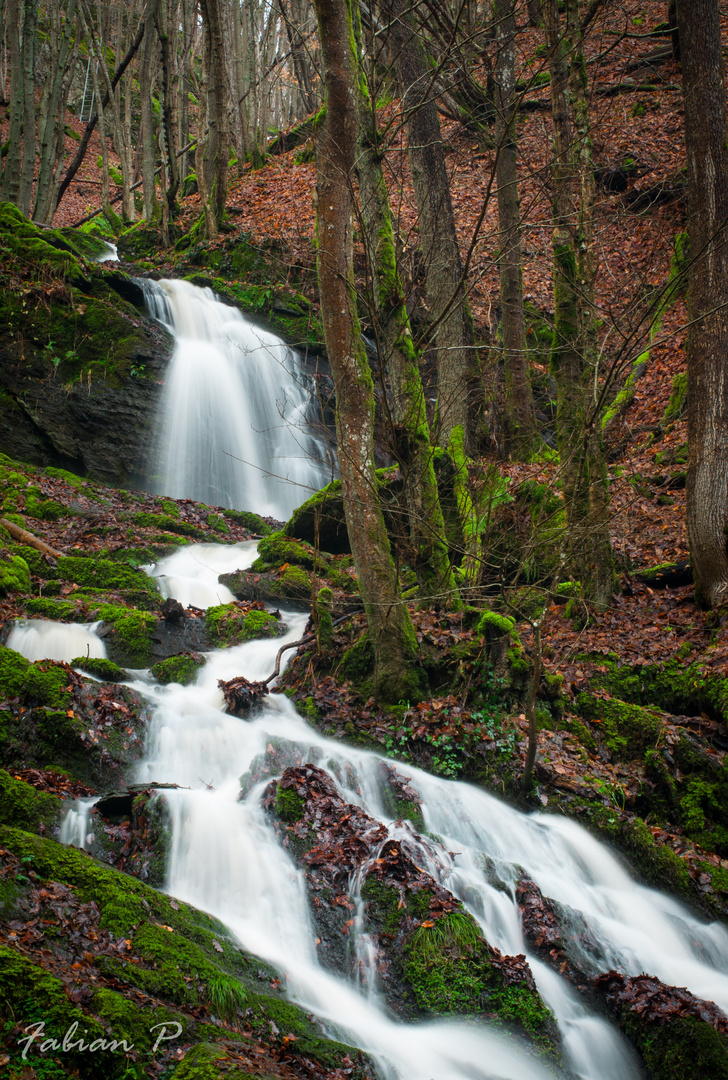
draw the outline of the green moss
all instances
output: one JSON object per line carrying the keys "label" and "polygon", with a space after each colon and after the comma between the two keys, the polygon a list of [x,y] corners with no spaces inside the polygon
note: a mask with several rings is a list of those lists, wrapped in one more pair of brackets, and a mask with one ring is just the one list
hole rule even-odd
{"label": "green moss", "polygon": [[61,710],[67,708],[71,699],[71,692],[68,683],[68,673],[65,667],[51,661],[38,661],[29,665],[23,678],[22,691],[29,700],[39,705]]}
{"label": "green moss", "polygon": [[266,536],[272,531],[271,528],[260,516],[250,512],[227,509],[223,509],[223,515],[252,532],[262,536]]}
{"label": "green moss", "polygon": [[275,998],[258,996],[253,998],[246,1019],[253,1031],[261,1036],[270,1037],[272,1023],[282,1036],[294,1035],[296,1052],[304,1057],[311,1057],[326,1068],[333,1069],[341,1068],[343,1059],[348,1056],[354,1059],[358,1058],[359,1052],[344,1044],[321,1036],[320,1029],[303,1009],[287,1001]]}
{"label": "green moss", "polygon": [[504,616],[491,611],[486,611],[481,616],[478,623],[477,628],[478,633],[487,638],[511,636],[517,641],[519,637],[515,633],[515,619],[509,616]]}
{"label": "green moss", "polygon": [[11,698],[17,696],[23,692],[25,678],[30,665],[29,661],[13,650],[0,645],[0,686],[3,698]]}
{"label": "green moss", "polygon": [[98,617],[113,627],[113,633],[106,641],[107,649],[118,662],[133,668],[144,668],[149,666],[152,661],[152,633],[157,623],[157,618],[153,613],[106,604],[100,604],[97,610]]}
{"label": "green moss", "polygon": [[164,684],[176,683],[185,686],[195,681],[199,668],[205,664],[204,658],[193,656],[187,653],[170,657],[155,664],[151,667],[150,672],[159,683]]}
{"label": "green moss", "polygon": [[55,621],[70,622],[81,616],[73,602],[41,597],[37,597],[28,600],[25,605],[26,612],[30,615]]}
{"label": "green moss", "polygon": [[59,821],[62,803],[56,796],[37,790],[29,784],[15,778],[5,771],[0,769],[0,822],[28,831],[37,832],[41,827],[49,832]]}
{"label": "green moss", "polygon": [[285,625],[273,613],[257,610],[247,610],[245,606],[233,601],[232,603],[209,608],[206,613],[206,629],[211,642],[219,646],[228,646],[259,638],[280,636],[285,630]]}
{"label": "green moss", "polygon": [[108,659],[85,657],[78,657],[71,661],[72,666],[81,670],[105,682],[123,682],[129,678],[128,673],[118,665]]}
{"label": "green moss", "polygon": [[265,571],[272,568],[276,569],[286,564],[302,566],[308,569],[313,569],[316,558],[316,552],[307,544],[287,537],[281,532],[274,532],[260,541],[258,545],[258,558],[251,568],[254,572]]}
{"label": "green moss", "polygon": [[[14,949],[0,946],[0,1013],[6,1017],[18,1018],[25,1031],[38,1022],[44,1022],[43,1036],[57,1040],[58,1050],[65,1034],[74,1023],[78,1032],[83,1034],[86,1046],[98,1039],[105,1040],[108,1048],[108,1035],[102,1026],[70,1001],[63,983]],[[112,1052],[98,1048],[93,1054],[76,1048],[64,1053],[64,1068],[78,1070],[78,1075],[90,1078],[101,1075],[112,1080],[117,1077],[141,1075],[125,1071],[129,1062],[119,1050]],[[10,1043],[10,1069],[28,1070],[39,1076],[46,1075],[45,1070],[49,1055],[38,1052],[42,1042],[34,1040],[29,1047],[25,1061],[20,1057],[26,1043]],[[36,1067],[44,1072],[35,1072]]]}
{"label": "green moss", "polygon": [[707,1023],[692,1017],[671,1019],[664,1023],[646,1023],[643,1018],[625,1009],[620,1017],[622,1025],[637,1047],[653,1080],[728,1080],[728,1039]]}
{"label": "green moss", "polygon": [[373,672],[375,659],[373,646],[365,633],[355,644],[345,651],[338,666],[337,676],[356,684],[370,676]]}
{"label": "green moss", "polygon": [[200,540],[208,539],[208,533],[203,529],[169,514],[158,514],[147,512],[138,512],[132,516],[132,523],[141,527],[159,529]]}
{"label": "green moss", "polygon": [[44,470],[47,476],[63,480],[76,489],[85,489],[91,498],[96,497],[90,492],[88,483],[80,477],[64,469],[52,467],[48,467]]}
{"label": "green moss", "polygon": [[76,556],[63,556],[57,560],[57,574],[65,580],[83,586],[105,589],[134,589],[150,592],[154,591],[150,579],[141,571],[114,561],[98,558],[88,558]]}
{"label": "green moss", "polygon": [[684,413],[687,403],[687,372],[680,372],[673,376],[672,383],[672,391],[671,396],[663,416],[663,423],[669,423],[680,418]]}
{"label": "green moss", "polygon": [[659,745],[663,737],[663,724],[661,715],[657,710],[632,705],[616,699],[605,699],[582,691],[576,698],[576,705],[583,719],[598,722],[602,740],[615,760],[627,760],[642,759],[646,751]]}
{"label": "green moss", "polygon": [[599,669],[591,677],[591,685],[605,689],[621,699],[634,704],[654,705],[676,715],[696,715],[703,711],[720,720],[728,723],[728,679],[722,673],[704,672],[698,664],[685,664],[684,659],[677,656],[666,664],[623,666],[612,660],[599,656]]}
{"label": "green moss", "polygon": [[30,569],[26,561],[21,556],[2,551],[0,555],[0,596],[5,596],[10,593],[17,592],[29,592],[31,587]]}
{"label": "green moss", "polygon": [[142,1007],[136,1002],[113,990],[104,988],[95,993],[92,1004],[93,1012],[110,1026],[116,1039],[123,1039],[139,1053],[146,1055],[151,1053],[154,1043],[161,1033],[160,1025],[166,1024],[170,1029],[170,1035],[175,1029],[171,1028],[171,1024],[178,1023],[182,1025],[181,1038],[189,1023],[185,1015],[162,1008],[152,1008],[148,1005]]}
{"label": "green moss", "polygon": [[[175,1069],[170,1080],[218,1080],[222,1074],[217,1066],[228,1057],[225,1050],[212,1044],[207,1043],[193,1046],[186,1054],[183,1060]],[[248,1076],[236,1068],[233,1074],[234,1080],[247,1080]]]}
{"label": "green moss", "polygon": [[43,497],[38,489],[31,489],[25,495],[25,514],[36,519],[52,521],[72,514],[65,506],[51,499]]}
{"label": "green moss", "polygon": [[284,789],[279,784],[277,789],[275,807],[276,814],[281,820],[292,823],[302,819],[305,808],[305,799],[292,789]]}

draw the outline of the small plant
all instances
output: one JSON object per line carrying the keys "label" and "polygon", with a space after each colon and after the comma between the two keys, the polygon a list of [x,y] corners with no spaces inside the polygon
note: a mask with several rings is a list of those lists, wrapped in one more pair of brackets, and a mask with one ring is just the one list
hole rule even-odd
{"label": "small plant", "polygon": [[231,1022],[235,1020],[239,1011],[246,1008],[248,1003],[248,994],[242,984],[233,978],[221,974],[220,976],[211,978],[206,987],[206,999],[211,1011],[220,1018]]}
{"label": "small plant", "polygon": [[130,371],[131,377],[142,378],[146,375],[146,367],[144,363],[136,365],[132,365]]}

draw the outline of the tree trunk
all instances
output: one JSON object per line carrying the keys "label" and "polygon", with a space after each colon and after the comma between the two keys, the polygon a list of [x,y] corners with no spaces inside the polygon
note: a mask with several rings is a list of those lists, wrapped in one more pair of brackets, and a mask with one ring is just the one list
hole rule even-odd
{"label": "tree trunk", "polygon": [[155,175],[156,160],[154,126],[154,113],[152,101],[152,90],[156,72],[157,43],[154,32],[154,0],[151,0],[147,11],[144,44],[139,71],[140,75],[141,147],[142,152],[141,167],[143,186],[144,217],[148,223],[158,225],[162,216],[156,192]]}
{"label": "tree trunk", "polygon": [[179,186],[179,177],[174,134],[173,111],[173,99],[170,43],[168,31],[167,0],[156,0],[154,7],[155,24],[160,44],[162,64],[162,141],[164,151],[167,181],[165,196],[165,211],[164,216],[166,240],[169,244],[169,225],[174,219],[177,213],[177,193]]}
{"label": "tree trunk", "polygon": [[567,0],[566,25],[562,27],[556,0],[543,0],[542,9],[548,44],[554,138],[552,188],[555,325],[551,364],[557,387],[557,433],[572,571],[582,584],[582,595],[600,609],[608,608],[613,593],[614,573],[608,526],[608,491],[601,429],[593,389],[596,379],[596,324],[594,306],[595,259],[594,254],[594,180],[586,94],[586,76],[576,0]]}
{"label": "tree trunk", "polygon": [[4,166],[0,199],[17,205],[19,200],[22,159],[22,136],[25,93],[24,88],[24,76],[21,49],[20,18],[20,0],[8,0],[7,11],[7,50],[9,58],[11,73],[9,117],[10,121],[7,153],[4,158]]}
{"label": "tree trunk", "polygon": [[[200,0],[205,36],[205,49],[207,57],[206,109],[207,131],[202,162],[205,188],[209,194],[210,210],[218,227],[224,215],[227,195],[229,136],[227,114],[225,60],[223,24],[220,0]],[[200,180],[198,168],[198,185]]]}
{"label": "tree trunk", "polygon": [[37,0],[24,0],[21,4],[22,55],[24,100],[23,109],[23,159],[18,200],[18,207],[26,216],[30,216],[35,165],[36,150],[35,99],[35,44],[38,7]]}
{"label": "tree trunk", "polygon": [[421,603],[436,602],[459,608],[460,602],[450,562],[434,467],[424,391],[420,376],[417,354],[407,314],[405,296],[399,274],[388,194],[382,167],[382,150],[379,144],[375,109],[363,70],[359,79],[359,141],[357,162],[363,230],[371,278],[370,317],[374,328],[381,365],[388,371],[393,401],[393,448],[402,473],[406,516],[412,551],[412,565],[418,579]]}
{"label": "tree trunk", "polygon": [[687,522],[691,556],[699,599],[712,607],[728,602],[728,161],[726,109],[719,6],[716,0],[681,0],[678,6],[688,172],[688,230],[691,260],[688,299],[687,380],[688,420]]}
{"label": "tree trunk", "polygon": [[438,402],[437,437],[440,446],[448,448],[455,429],[460,429],[467,453],[477,448],[483,397],[483,387],[470,314],[464,290],[462,267],[451,199],[438,113],[432,93],[431,76],[423,43],[414,29],[407,0],[385,0],[383,11],[389,22],[390,50],[405,113],[408,141],[408,153],[419,218],[421,248],[425,266],[427,299],[434,326],[434,340],[437,351]]}
{"label": "tree trunk", "polygon": [[66,76],[70,61],[71,49],[75,27],[75,12],[76,0],[68,0],[63,24],[56,27],[56,46],[54,62],[39,124],[40,156],[33,219],[42,223],[50,223],[55,209],[54,175],[58,148],[57,134],[59,115],[65,115],[68,82]]}
{"label": "tree trunk", "polygon": [[507,451],[513,456],[528,457],[534,449],[536,441],[535,411],[529,376],[526,343],[522,276],[521,225],[517,173],[517,151],[515,97],[515,58],[516,0],[495,0],[497,55],[495,71],[496,133],[496,170],[499,228],[499,250],[501,326],[505,375],[505,438]]}
{"label": "tree trunk", "polygon": [[347,527],[375,658],[375,693],[380,700],[395,702],[414,698],[419,684],[415,673],[416,639],[406,606],[402,602],[378,495],[373,456],[374,393],[371,375],[362,341],[356,307],[353,267],[353,197],[352,190],[357,140],[357,60],[353,47],[353,28],[350,0],[315,0],[323,58],[326,110],[320,131],[317,158],[317,204],[318,270],[325,337],[336,392],[339,459]]}

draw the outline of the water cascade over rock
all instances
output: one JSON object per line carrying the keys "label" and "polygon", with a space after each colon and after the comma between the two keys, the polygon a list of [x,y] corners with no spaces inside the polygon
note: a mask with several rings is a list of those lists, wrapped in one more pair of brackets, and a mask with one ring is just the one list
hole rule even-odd
{"label": "water cascade over rock", "polygon": [[156,492],[177,498],[190,498],[210,504],[245,509],[254,508],[260,514],[286,519],[295,507],[331,479],[330,456],[323,441],[312,433],[313,382],[303,369],[297,354],[276,336],[250,323],[239,311],[218,301],[212,292],[185,281],[143,282],[150,312],[175,336],[176,347],[166,375],[150,460],[148,486]]}
{"label": "water cascade over rock", "polygon": [[[646,972],[728,1010],[728,934],[722,926],[703,924],[672,898],[637,884],[608,850],[573,822],[542,813],[525,815],[468,784],[445,780],[327,739],[309,727],[284,695],[270,695],[246,723],[224,712],[219,682],[242,674],[253,681],[267,677],[280,644],[301,637],[306,614],[286,611],[287,637],[250,642],[211,653],[194,686],[155,686],[145,679],[132,684],[153,706],[147,750],[135,777],[140,784],[162,781],[181,785],[166,792],[172,831],[166,890],[221,919],[247,948],[284,972],[289,995],[323,1020],[332,1035],[367,1050],[383,1080],[544,1080],[555,1075],[583,1080],[639,1080],[640,1070],[629,1047],[610,1023],[588,1007],[565,978],[546,963],[525,932],[518,900],[525,886],[545,896],[571,933],[568,960],[590,979],[614,969],[631,977]],[[381,939],[382,891],[366,890],[367,878],[384,884],[405,857],[408,874],[429,883],[430,915],[416,914],[411,890],[402,891],[402,918],[432,928],[438,905],[475,925],[496,963],[523,967],[558,1024],[562,1065],[529,1049],[528,1043],[502,1027],[447,1018],[410,1024],[394,1018],[387,963],[380,948],[400,932],[393,923]],[[359,847],[349,872],[332,867],[337,887],[312,894],[309,867],[326,866],[326,814],[295,792],[307,776],[321,789],[334,816],[350,837],[351,820],[361,819],[373,846],[369,853]],[[236,550],[208,545],[184,548],[154,569],[167,594],[188,598],[195,573],[200,577],[197,603],[217,602],[211,576]],[[84,847],[89,803],[84,799],[68,816],[62,838]],[[407,799],[419,802],[417,823],[399,819],[392,803],[393,772]],[[346,917],[335,911],[330,925],[347,927],[334,964],[326,931],[325,906],[345,905]],[[311,833],[306,815],[319,815],[318,832]],[[237,550],[245,562],[252,552]]]}

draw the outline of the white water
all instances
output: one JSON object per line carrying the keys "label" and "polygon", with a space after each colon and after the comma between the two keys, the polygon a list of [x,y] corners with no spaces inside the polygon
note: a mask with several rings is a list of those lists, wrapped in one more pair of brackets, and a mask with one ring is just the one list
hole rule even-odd
{"label": "white water", "polygon": [[106,658],[106,647],[95,631],[101,626],[100,622],[85,624],[63,624],[49,620],[28,620],[15,620],[10,633],[6,645],[32,661],[47,659],[68,662],[75,658],[86,656],[97,658]]}
{"label": "white water", "polygon": [[[540,1080],[550,1074],[517,1041],[485,1025],[446,1022],[406,1025],[391,1020],[382,1008],[371,963],[370,942],[357,934],[361,920],[352,927],[352,980],[341,979],[319,967],[302,875],[281,847],[259,802],[264,785],[290,764],[312,761],[332,773],[344,798],[361,805],[411,851],[416,861],[465,902],[492,944],[508,954],[527,952],[512,891],[521,866],[548,896],[573,909],[587,924],[596,945],[579,959],[593,974],[613,968],[633,974],[645,971],[728,1008],[728,934],[722,926],[702,924],[675,900],[636,884],[614,856],[574,822],[543,814],[526,816],[470,785],[439,779],[406,765],[399,766],[422,797],[426,827],[435,840],[418,841],[407,823],[391,822],[384,807],[379,755],[343,746],[310,729],[284,695],[269,696],[253,720],[246,723],[224,713],[218,681],[242,674],[254,680],[270,673],[279,644],[301,636],[306,615],[288,612],[288,638],[258,641],[211,653],[194,686],[133,684],[154,705],[147,752],[136,779],[176,783],[188,788],[165,792],[174,824],[167,891],[221,918],[246,948],[285,971],[289,995],[323,1019],[331,1033],[370,1052],[385,1080],[475,1080],[489,1078]],[[530,956],[533,973],[543,997],[557,1017],[565,1053],[565,1075],[587,1080],[637,1080],[640,1074],[629,1049],[613,1027],[589,1010],[561,977]],[[191,545],[159,563],[154,572],[168,596],[195,597],[198,604],[220,602],[214,572],[251,561],[254,553],[251,546]],[[85,845],[88,809],[84,803],[68,814],[63,839]]]}
{"label": "white water", "polygon": [[98,263],[113,261],[119,261],[117,248],[115,244],[106,242],[106,251],[104,251],[94,260]]}
{"label": "white water", "polygon": [[202,289],[184,281],[143,282],[151,314],[167,325],[177,342],[167,371],[149,468],[151,489],[174,498],[190,498],[214,505],[248,509],[283,520],[312,493],[332,479],[326,447],[312,433],[306,416],[312,399],[312,380],[304,373],[297,355],[274,335],[249,323],[238,310],[220,303],[209,289]]}
{"label": "white water", "polygon": [[[485,1025],[450,1022],[405,1025],[388,1018],[380,1000],[369,941],[358,916],[351,931],[352,980],[337,977],[319,967],[303,877],[280,844],[259,803],[264,786],[291,764],[312,762],[330,771],[345,799],[361,805],[410,851],[416,861],[465,903],[491,944],[509,954],[527,952],[513,895],[519,866],[536,881],[543,893],[569,908],[587,926],[594,944],[578,957],[583,968],[593,974],[613,968],[633,975],[645,971],[728,1009],[728,933],[721,925],[698,922],[679,902],[637,884],[608,850],[572,821],[544,814],[524,815],[471,785],[442,780],[405,765],[398,766],[420,795],[429,840],[416,839],[408,823],[390,821],[383,799],[380,756],[326,739],[308,727],[284,695],[270,695],[250,723],[224,714],[218,680],[241,674],[255,680],[269,675],[280,644],[301,637],[306,615],[287,612],[287,638],[257,641],[211,653],[194,686],[157,686],[144,679],[132,684],[154,706],[146,755],[138,770],[138,781],[178,782],[182,788],[165,792],[172,816],[173,836],[166,891],[221,918],[246,948],[285,971],[289,995],[321,1018],[331,1033],[371,1053],[384,1080],[540,1080],[551,1074],[518,1041]],[[539,991],[558,1019],[565,1055],[565,1076],[588,1080],[637,1080],[640,1074],[631,1052],[613,1027],[589,1010],[559,975],[529,956]],[[159,563],[154,572],[166,595],[193,596],[199,605],[221,602],[215,574],[251,562],[254,544],[232,546],[190,545]],[[42,623],[43,655],[78,655],[77,626]],[[90,842],[88,813],[94,800],[79,800],[63,821],[62,840],[85,848]],[[35,659],[40,648],[25,626],[15,626],[9,645]],[[356,901],[358,882],[350,886]]]}

